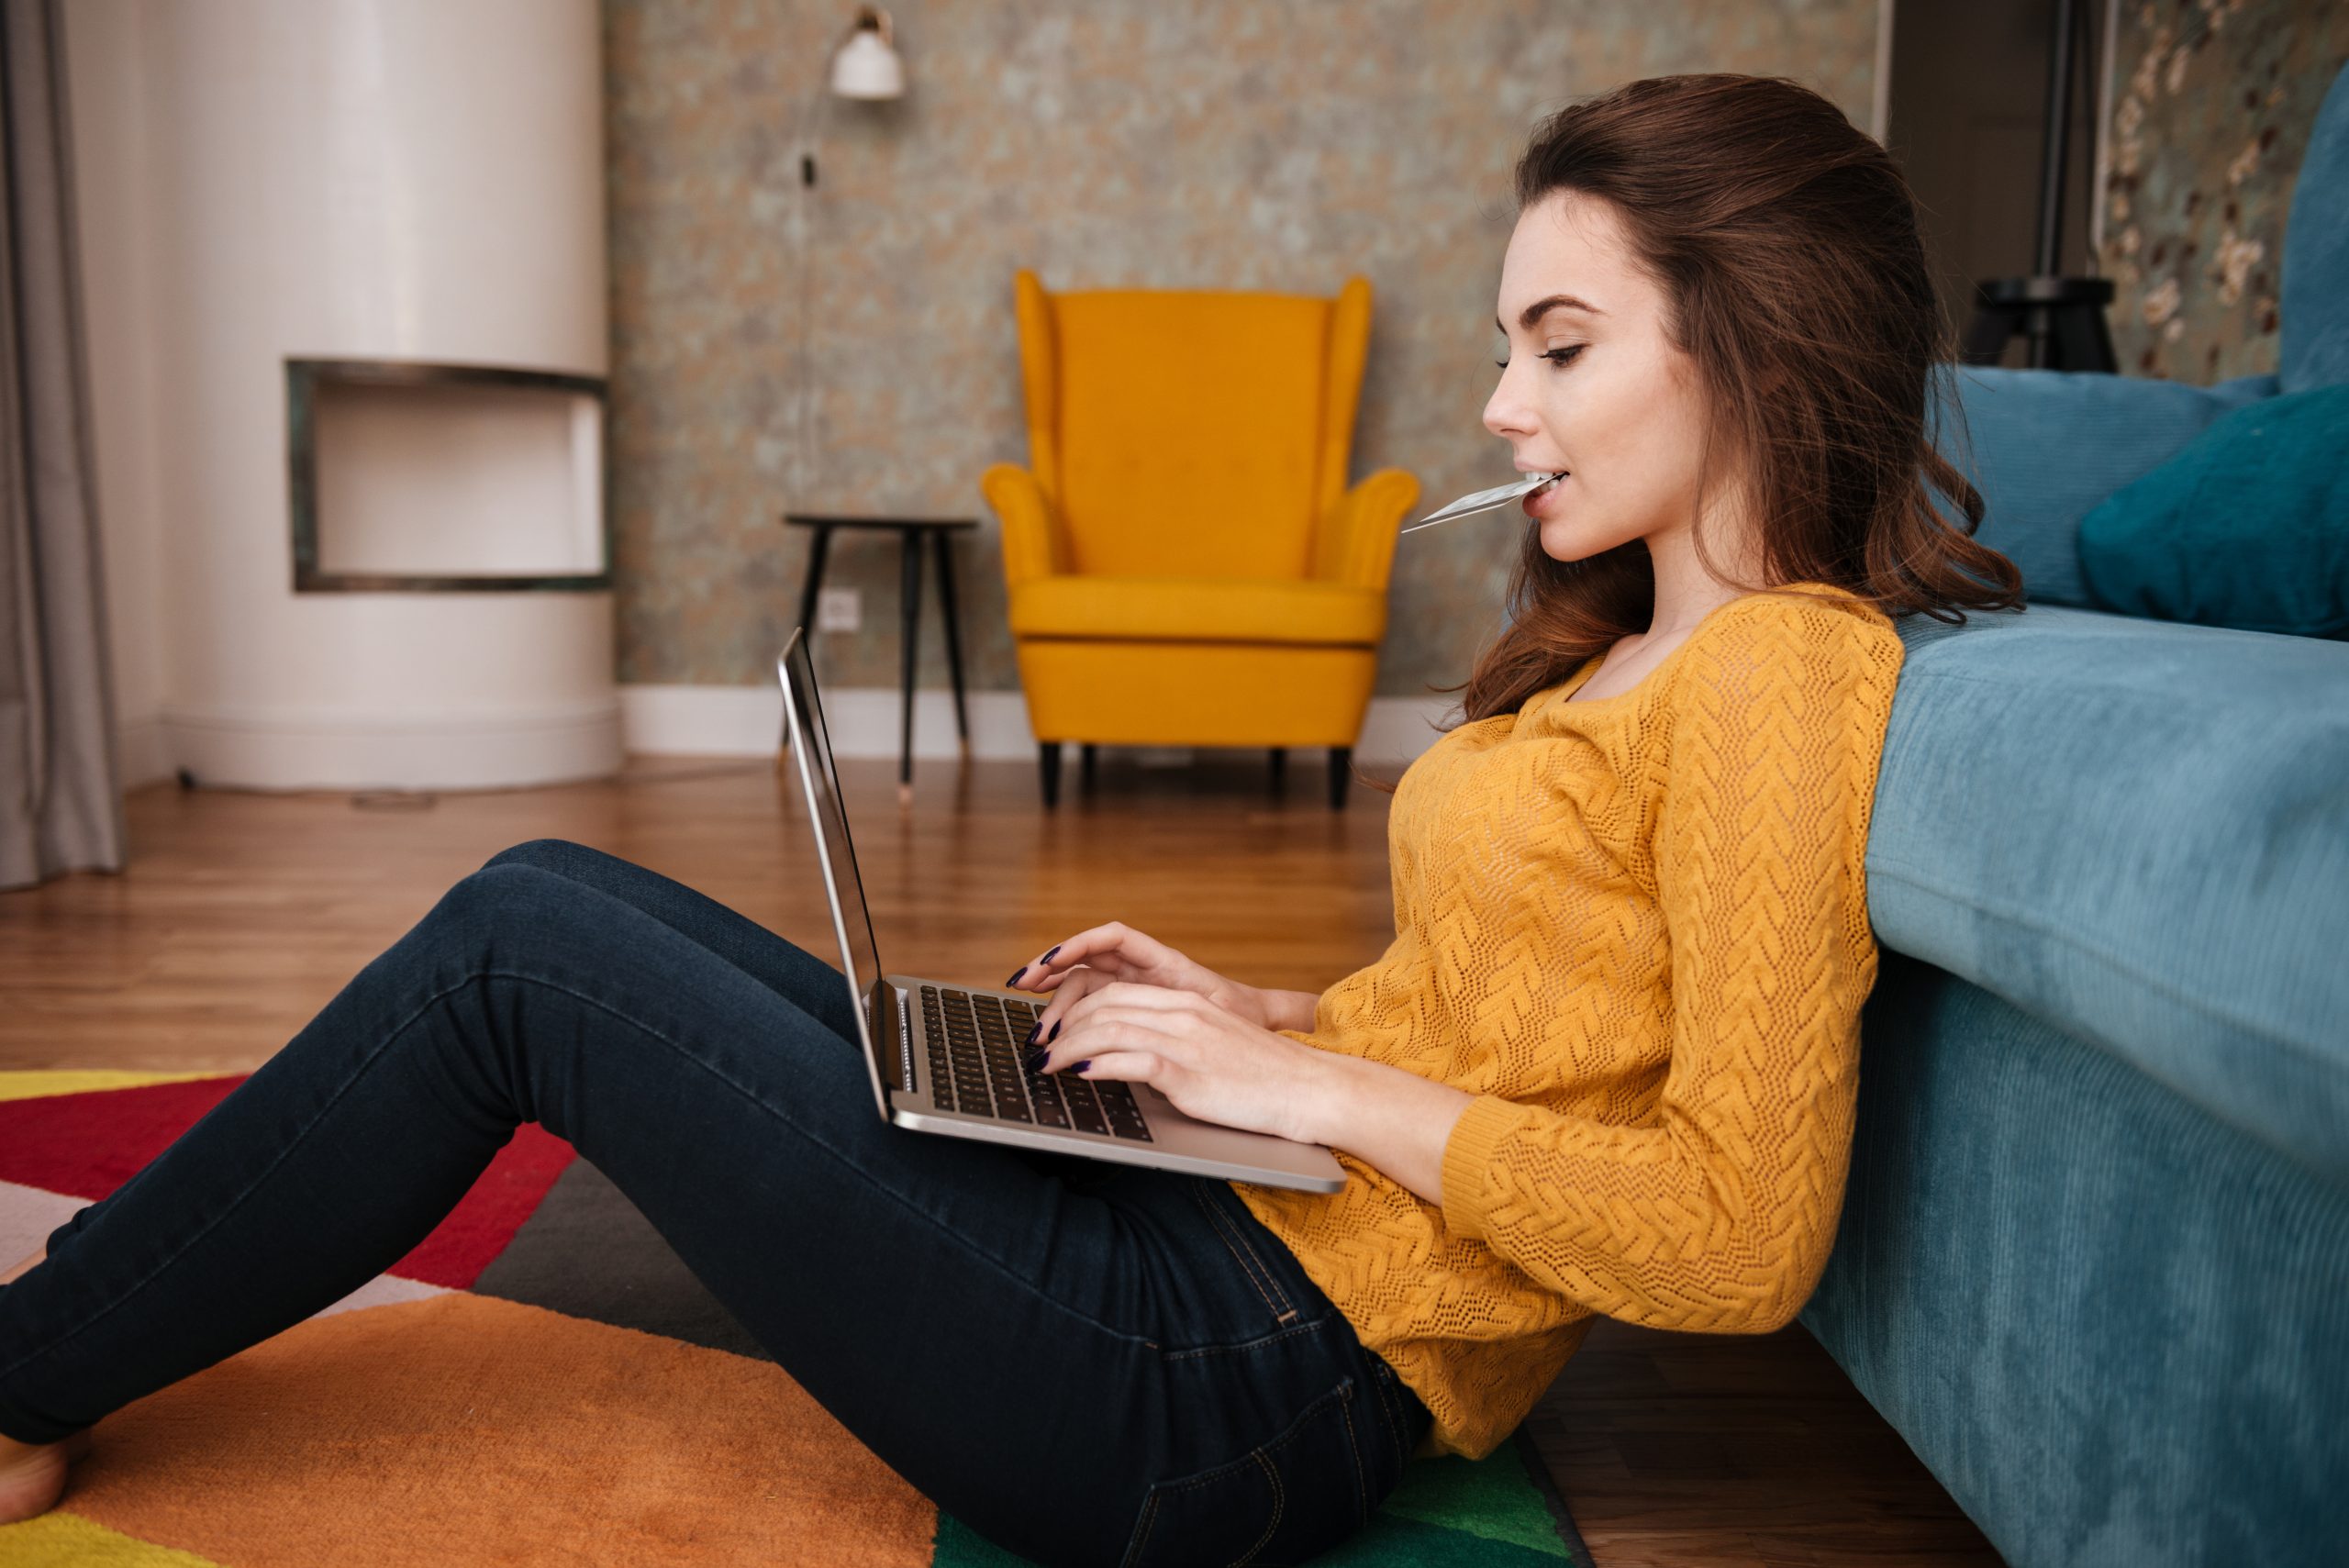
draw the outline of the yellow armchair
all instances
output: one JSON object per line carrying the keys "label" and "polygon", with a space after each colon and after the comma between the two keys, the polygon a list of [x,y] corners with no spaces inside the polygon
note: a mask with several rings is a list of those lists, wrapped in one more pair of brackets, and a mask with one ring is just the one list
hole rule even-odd
{"label": "yellow armchair", "polygon": [[1062,744],[1080,743],[1088,770],[1097,744],[1265,747],[1278,768],[1285,747],[1329,747],[1331,806],[1342,806],[1350,757],[1371,697],[1397,532],[1419,495],[1414,475],[1388,468],[1346,486],[1351,438],[1367,348],[1372,293],[1366,279],[1351,277],[1335,298],[1237,292],[1111,290],[1048,294],[1025,268],[1014,279],[1031,465],[995,464],[981,478],[982,492],[1000,521],[1010,622],[1049,806],[1056,803]]}

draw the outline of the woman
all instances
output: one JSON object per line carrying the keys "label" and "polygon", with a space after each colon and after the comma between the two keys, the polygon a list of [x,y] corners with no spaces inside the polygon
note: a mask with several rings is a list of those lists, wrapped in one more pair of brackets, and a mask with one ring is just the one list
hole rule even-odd
{"label": "woman", "polygon": [[[301,1320],[394,1262],[433,1227],[522,1120],[542,1121],[620,1186],[738,1319],[829,1410],[915,1486],[997,1543],[1047,1563],[1296,1562],[1357,1529],[1418,1452],[1489,1453],[1552,1381],[1598,1314],[1683,1330],[1768,1332],[1790,1319],[1824,1266],[1838,1217],[1855,1102],[1858,1012],[1876,973],[1862,876],[1869,806],[1902,650],[1889,617],[2018,604],[2013,567],[1970,539],[1982,502],[1928,439],[1927,385],[1947,349],[1907,189],[1886,152],[1820,96],[1781,80],[1709,75],[1645,80],[1557,113],[1525,150],[1498,298],[1507,354],[1484,420],[1524,470],[1564,475],[1530,498],[1510,625],[1465,682],[1464,718],[1405,773],[1391,812],[1397,939],[1382,958],[1320,995],[1250,988],[1117,923],[1074,934],[1008,982],[1048,995],[1035,1069],[1153,1083],[1192,1115],[1332,1145],[1351,1179],[1325,1195],[905,1135],[876,1118],[837,972],[705,896],[622,861],[562,842],[518,845],[462,881],[246,1083],[115,1195],[75,1214],[0,1299],[0,1518],[50,1507],[79,1434],[105,1413]],[[1963,530],[1933,510],[1928,483],[1963,508]]]}

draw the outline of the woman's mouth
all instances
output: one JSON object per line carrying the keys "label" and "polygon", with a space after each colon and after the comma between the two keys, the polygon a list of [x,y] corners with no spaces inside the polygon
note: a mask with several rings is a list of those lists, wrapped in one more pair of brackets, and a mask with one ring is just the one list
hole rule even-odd
{"label": "woman's mouth", "polygon": [[1521,508],[1529,517],[1541,517],[1555,495],[1562,489],[1564,481],[1570,474],[1565,471],[1561,471],[1547,483],[1524,496],[1520,503]]}

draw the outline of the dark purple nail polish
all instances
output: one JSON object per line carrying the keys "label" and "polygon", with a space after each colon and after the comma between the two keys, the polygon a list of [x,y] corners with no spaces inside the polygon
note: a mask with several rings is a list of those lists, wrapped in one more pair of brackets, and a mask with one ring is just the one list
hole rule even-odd
{"label": "dark purple nail polish", "polygon": [[1091,1060],[1087,1060],[1074,1064],[1071,1071],[1081,1073],[1092,1065]]}
{"label": "dark purple nail polish", "polygon": [[1046,1039],[1047,1042],[1056,1039],[1061,1028],[1062,1021],[1056,1020]]}
{"label": "dark purple nail polish", "polygon": [[1032,1026],[1027,1034],[1024,1043],[1030,1047],[1036,1046],[1038,1040],[1038,1031],[1041,1027],[1041,1023]]}
{"label": "dark purple nail polish", "polygon": [[1025,1065],[1030,1074],[1040,1074],[1049,1056],[1049,1052],[1040,1048],[1029,1051],[1025,1059]]}
{"label": "dark purple nail polish", "polygon": [[1016,985],[1020,977],[1025,972],[1027,966],[1023,965],[1020,969],[1014,972],[1005,984],[1007,987]]}
{"label": "dark purple nail polish", "polygon": [[1052,949],[1043,955],[1040,962],[1049,962],[1061,948],[1057,943]]}

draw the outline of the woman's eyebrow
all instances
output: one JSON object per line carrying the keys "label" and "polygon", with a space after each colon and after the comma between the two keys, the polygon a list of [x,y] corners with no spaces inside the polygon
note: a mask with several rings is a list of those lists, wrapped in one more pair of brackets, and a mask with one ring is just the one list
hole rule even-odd
{"label": "woman's eyebrow", "polygon": [[[1530,306],[1520,314],[1520,324],[1521,329],[1531,331],[1550,310],[1556,308],[1569,308],[1581,310],[1593,315],[1606,315],[1603,311],[1573,295],[1560,294],[1548,296]],[[1507,332],[1499,319],[1496,317],[1496,329]]]}

